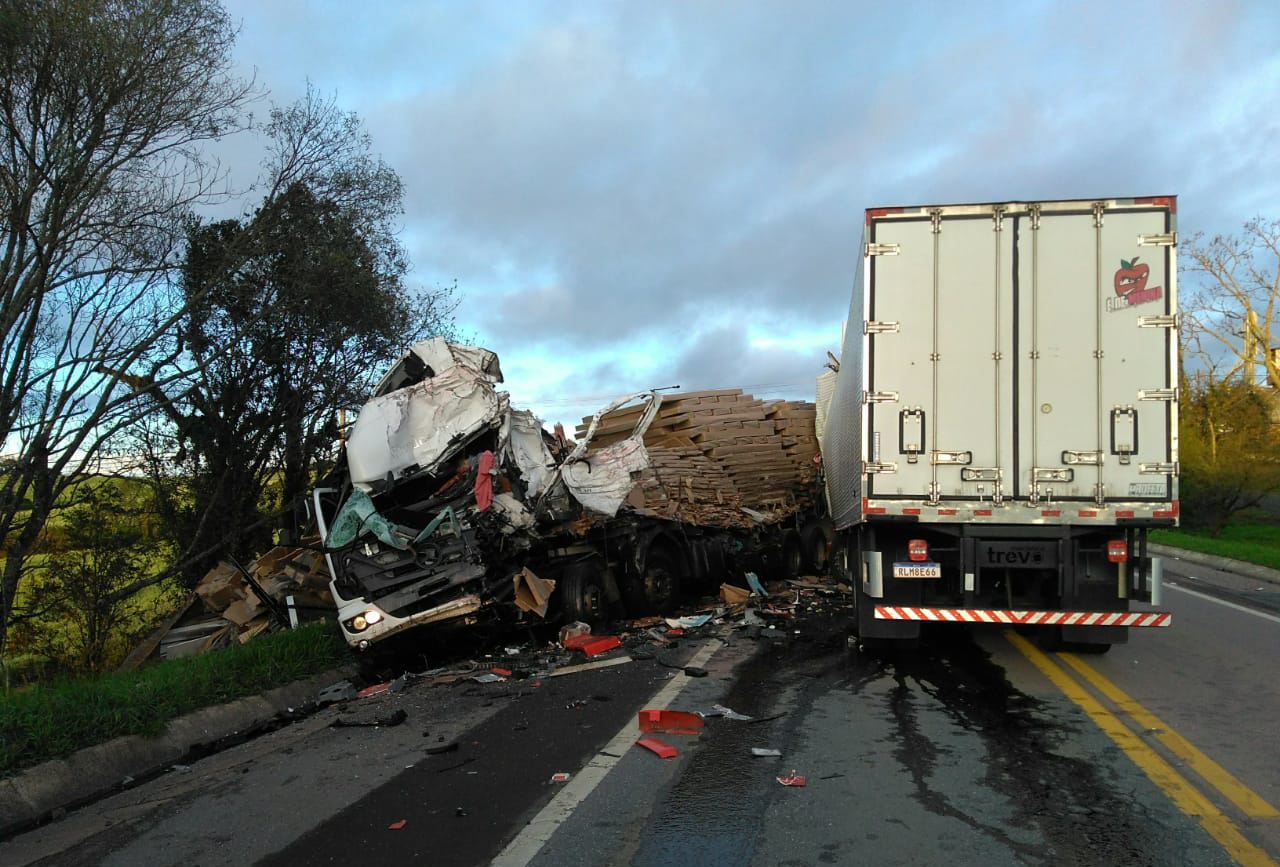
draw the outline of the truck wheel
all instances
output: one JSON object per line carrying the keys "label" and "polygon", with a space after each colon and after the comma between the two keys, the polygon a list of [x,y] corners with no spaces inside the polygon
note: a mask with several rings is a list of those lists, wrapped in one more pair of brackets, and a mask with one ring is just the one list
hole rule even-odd
{"label": "truck wheel", "polygon": [[821,526],[815,523],[809,523],[800,532],[800,543],[804,558],[804,567],[816,576],[826,574],[830,565],[828,554],[828,540]]}
{"label": "truck wheel", "polygon": [[607,599],[599,564],[593,561],[586,561],[569,566],[563,574],[561,591],[562,609],[567,619],[592,624],[598,624],[606,619]]}
{"label": "truck wheel", "polygon": [[639,577],[627,582],[626,600],[631,613],[657,613],[671,610],[678,600],[680,591],[680,571],[678,558],[661,544],[655,544],[646,553]]}
{"label": "truck wheel", "polygon": [[789,530],[784,536],[782,543],[782,571],[784,579],[793,580],[798,579],[803,572],[805,564],[805,559],[799,534]]}

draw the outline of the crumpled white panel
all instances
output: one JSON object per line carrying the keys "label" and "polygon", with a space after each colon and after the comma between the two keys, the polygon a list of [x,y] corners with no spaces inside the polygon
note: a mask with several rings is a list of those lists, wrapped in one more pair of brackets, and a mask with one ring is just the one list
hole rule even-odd
{"label": "crumpled white panel", "polygon": [[635,484],[633,473],[638,473],[650,465],[648,451],[638,439],[629,438],[593,453],[587,458],[562,465],[561,472],[564,483],[571,493],[585,508],[613,517]]}
{"label": "crumpled white panel", "polygon": [[550,485],[555,473],[555,462],[543,438],[542,424],[530,410],[512,410],[504,423],[503,434],[504,448],[515,462],[527,486],[527,496],[532,499],[537,497]]}
{"label": "crumpled white panel", "polygon": [[371,399],[360,411],[347,443],[348,466],[353,485],[367,491],[372,489],[372,483],[385,479],[389,473],[396,479],[411,465],[432,473],[478,433],[497,424],[506,407],[487,375],[468,365],[455,365],[430,379]]}

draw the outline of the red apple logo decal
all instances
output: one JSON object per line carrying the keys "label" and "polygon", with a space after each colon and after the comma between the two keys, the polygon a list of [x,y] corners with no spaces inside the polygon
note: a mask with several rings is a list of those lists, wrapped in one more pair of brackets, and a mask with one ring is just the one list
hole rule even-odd
{"label": "red apple logo decal", "polygon": [[1122,297],[1126,296],[1133,292],[1141,292],[1145,289],[1149,272],[1149,266],[1145,263],[1139,264],[1136,256],[1133,260],[1121,260],[1121,268],[1114,274],[1114,287],[1116,295]]}

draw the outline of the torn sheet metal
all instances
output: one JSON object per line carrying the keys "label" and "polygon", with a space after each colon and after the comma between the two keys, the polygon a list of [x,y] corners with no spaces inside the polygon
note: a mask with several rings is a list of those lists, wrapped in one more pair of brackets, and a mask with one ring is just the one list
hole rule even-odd
{"label": "torn sheet metal", "polygon": [[572,495],[586,508],[610,517],[614,516],[630,493],[640,472],[650,465],[648,451],[638,439],[626,439],[572,463],[567,463],[561,467],[562,480]]}
{"label": "torn sheet metal", "polygon": [[507,452],[518,468],[526,486],[526,495],[531,498],[538,497],[551,486],[555,477],[555,461],[546,444],[542,423],[528,410],[511,410],[504,421],[501,434],[501,439]]}
{"label": "torn sheet metal", "polygon": [[346,449],[351,481],[354,486],[366,491],[375,490],[389,479],[397,479],[409,472],[434,472],[480,433],[498,425],[506,408],[506,395],[496,392],[493,383],[481,372],[467,365],[459,364],[433,377],[371,399],[361,410],[351,430]]}
{"label": "torn sheet metal", "polygon": [[463,365],[471,368],[492,383],[502,383],[503,378],[496,353],[484,348],[451,343],[444,338],[436,336],[413,345],[383,377],[373,391],[374,396],[380,396],[436,376],[457,365]]}

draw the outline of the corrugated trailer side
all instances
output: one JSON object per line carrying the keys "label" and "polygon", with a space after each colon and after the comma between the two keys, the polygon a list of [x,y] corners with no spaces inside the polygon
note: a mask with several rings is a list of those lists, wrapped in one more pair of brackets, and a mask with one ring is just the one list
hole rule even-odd
{"label": "corrugated trailer side", "polygon": [[912,636],[921,621],[986,619],[1067,627],[1063,635],[1102,646],[1124,639],[1126,625],[1167,625],[1168,617],[1129,611],[1129,600],[1158,596],[1159,566],[1146,552],[1146,530],[1177,523],[1176,292],[1176,200],[1172,197],[869,209],[838,376],[824,432],[823,450],[839,567],[862,573],[860,625],[865,635]]}

